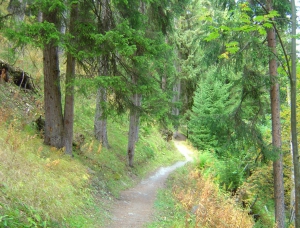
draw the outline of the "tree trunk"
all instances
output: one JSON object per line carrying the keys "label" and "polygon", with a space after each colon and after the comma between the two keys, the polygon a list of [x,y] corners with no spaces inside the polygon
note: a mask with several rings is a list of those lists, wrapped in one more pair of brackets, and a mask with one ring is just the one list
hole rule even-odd
{"label": "tree trunk", "polygon": [[[166,91],[167,87],[167,78],[168,74],[166,70],[162,72],[161,75],[162,75],[161,78],[161,89],[164,91]],[[167,36],[166,35],[165,42],[167,44],[169,44],[169,40]],[[165,62],[165,68],[167,67]]]}
{"label": "tree trunk", "polygon": [[292,144],[293,157],[294,173],[294,178],[295,200],[295,227],[300,227],[300,179],[299,158],[297,138],[297,117],[296,113],[297,103],[296,94],[297,96],[296,71],[296,64],[297,60],[296,55],[296,37],[295,39],[296,33],[297,24],[296,17],[296,10],[295,1],[293,0],[291,1],[292,11],[292,73],[290,82],[291,90],[291,122]]}
{"label": "tree trunk", "polygon": [[25,16],[25,12],[27,3],[27,0],[10,0],[9,2],[8,9],[7,7],[8,12],[14,14],[17,22],[21,22],[24,21]]}
{"label": "tree trunk", "polygon": [[[295,183],[294,177],[295,179],[294,166],[292,166],[291,169],[291,182],[292,184],[290,192],[290,217],[289,222],[290,222],[294,221],[295,217],[295,212],[294,208],[295,200],[295,187],[294,183]],[[290,86],[287,86],[287,97],[288,105],[291,109],[291,95]],[[293,156],[294,152],[293,149],[292,136],[292,132],[290,132],[290,152],[292,160],[292,165],[293,163]]]}
{"label": "tree trunk", "polygon": [[[65,152],[70,155],[72,155],[73,134],[74,112],[74,88],[75,72],[75,68],[76,62],[74,56],[69,52],[68,51],[67,58],[66,81],[65,95],[64,118],[64,140]],[[76,4],[72,4],[71,9],[70,20],[69,31],[71,35],[75,35],[75,22],[77,18],[78,12],[78,5]]]}
{"label": "tree trunk", "polygon": [[180,80],[178,79],[176,83],[174,84],[173,89],[173,95],[172,104],[173,102],[172,115],[173,115],[175,119],[174,126],[175,131],[174,134],[174,138],[177,138],[179,133],[178,134],[179,120],[179,107],[178,109],[177,105],[180,100],[181,84]]}
{"label": "tree trunk", "polygon": [[164,73],[161,77],[161,89],[164,91],[166,91],[167,79],[167,75],[165,74]]}
{"label": "tree trunk", "polygon": [[105,105],[107,101],[107,98],[106,89],[102,87],[99,87],[98,90],[97,94],[96,109],[94,125],[94,133],[96,138],[104,147],[109,148],[109,146],[107,134],[107,117],[105,113],[105,109],[106,109]]}
{"label": "tree trunk", "polygon": [[65,152],[70,155],[72,155],[73,132],[74,114],[74,85],[73,85],[75,77],[75,59],[72,55],[72,54],[68,53],[67,56],[67,60],[66,81],[66,88],[64,112],[64,140]]}
{"label": "tree trunk", "polygon": [[37,20],[38,22],[42,22],[43,20],[43,15],[42,11],[39,11],[38,13]]}
{"label": "tree trunk", "polygon": [[59,148],[63,148],[62,136],[63,138],[63,121],[61,101],[61,96],[59,76],[60,72],[59,73],[58,52],[58,48],[51,43],[45,45],[43,52],[44,76],[44,93],[45,115],[45,135],[44,140],[45,144],[53,146]]}
{"label": "tree trunk", "polygon": [[[127,150],[129,162],[129,167],[133,167],[134,162],[135,146],[138,139],[139,127],[140,114],[142,95],[138,91],[134,91],[131,100],[132,98],[132,105],[130,109],[130,120],[129,127],[128,144],[128,148]],[[139,66],[140,63],[137,61],[133,61],[133,65],[134,71],[131,80],[132,85],[136,87],[140,86],[139,85],[138,81],[139,73],[141,73]],[[145,14],[146,12],[146,3],[141,1],[140,2],[139,8],[138,10],[141,14]],[[138,56],[142,56],[144,53],[144,49],[138,46],[135,55]]]}
{"label": "tree trunk", "polygon": [[[107,113],[106,115],[107,92],[104,87],[100,86],[97,91],[96,106],[94,126],[94,133],[96,138],[104,147],[109,148],[109,145],[107,133]],[[100,19],[98,22],[99,32],[103,34],[112,29],[113,24],[110,6],[110,0],[101,0],[97,6],[100,13]],[[99,76],[106,76],[110,75],[110,65],[109,61],[110,61],[108,52],[99,57],[99,67],[98,72]],[[102,47],[102,49],[105,50],[105,46]]]}
{"label": "tree trunk", "polygon": [[[58,48],[54,41],[51,40],[48,44],[45,44],[43,51],[43,57],[44,79],[44,93],[45,115],[45,135],[44,140],[45,144],[53,146],[59,148],[63,148],[63,120],[61,99],[60,80],[59,60],[58,53]],[[55,9],[50,12],[44,12],[44,16],[43,20],[53,24],[57,25],[59,21],[58,17],[58,13]]]}
{"label": "tree trunk", "polygon": [[275,210],[276,223],[278,228],[283,228],[284,226],[285,214],[284,197],[283,174],[283,166],[281,148],[281,135],[280,112],[279,89],[279,84],[275,82],[275,85],[272,85],[271,92],[272,128],[272,142],[274,150],[276,154],[276,159],[273,163],[274,185]]}
{"label": "tree trunk", "polygon": [[182,57],[180,50],[177,47],[176,53],[178,60],[174,62],[174,64],[176,71],[176,76],[175,81],[173,87],[173,96],[172,101],[173,105],[172,110],[172,114],[175,120],[174,121],[173,126],[174,124],[174,129],[175,131],[173,135],[174,138],[177,138],[179,133],[178,131],[179,125],[179,109],[177,105],[180,100],[181,88],[181,81],[180,76],[182,69],[181,70],[180,60]]}
{"label": "tree trunk", "polygon": [[132,106],[130,110],[130,120],[129,127],[128,144],[128,148],[127,153],[128,151],[129,166],[133,168],[135,149],[135,145],[137,141],[138,137],[139,122],[140,116],[140,111],[142,95],[137,93],[135,93],[132,97]]}
{"label": "tree trunk", "polygon": [[[270,93],[271,103],[272,127],[272,143],[276,157],[274,162],[273,160],[274,185],[275,211],[276,224],[278,228],[282,228],[286,225],[284,224],[285,218],[284,196],[283,173],[283,167],[281,147],[281,134],[280,111],[280,98],[278,78],[277,71],[277,63],[275,58],[276,52],[276,38],[274,29],[269,29],[267,32],[267,37],[268,45],[271,51],[269,63],[269,71],[271,82],[271,89]],[[272,10],[272,0],[267,0],[267,7],[268,11]]]}

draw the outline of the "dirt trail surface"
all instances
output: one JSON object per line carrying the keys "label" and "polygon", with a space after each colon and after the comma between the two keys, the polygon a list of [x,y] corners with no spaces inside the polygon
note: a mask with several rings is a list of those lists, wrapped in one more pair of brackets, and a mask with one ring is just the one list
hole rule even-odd
{"label": "dirt trail surface", "polygon": [[179,141],[174,141],[175,145],[179,152],[185,156],[186,160],[184,161],[180,161],[171,166],[159,168],[156,173],[155,173],[146,179],[141,181],[138,185],[121,193],[119,200],[115,204],[112,209],[112,219],[109,224],[104,227],[111,228],[139,228],[143,227],[146,223],[150,222],[152,218],[154,210],[153,206],[156,196],[158,189],[162,188],[169,174],[176,169],[184,165],[193,159],[189,155],[191,154],[187,148]]}

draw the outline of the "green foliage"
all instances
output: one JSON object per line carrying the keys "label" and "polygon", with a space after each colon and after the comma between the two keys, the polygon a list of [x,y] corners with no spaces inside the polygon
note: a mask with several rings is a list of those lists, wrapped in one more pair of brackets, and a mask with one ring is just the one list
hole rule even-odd
{"label": "green foliage", "polygon": [[61,38],[61,34],[57,29],[53,23],[50,23],[46,21],[42,23],[33,22],[32,24],[22,23],[15,26],[17,27],[9,27],[3,30],[4,35],[11,41],[14,41],[16,46],[18,47],[23,46],[30,44],[36,47],[40,48],[49,43],[50,41],[58,43],[59,42]]}
{"label": "green foliage", "polygon": [[227,191],[236,191],[240,187],[243,182],[246,175],[245,168],[243,162],[240,158],[233,157],[227,158],[222,159],[217,157],[216,154],[210,151],[204,151],[199,153],[199,158],[197,164],[197,166],[205,176],[211,176],[221,188]]}
{"label": "green foliage", "polygon": [[211,168],[213,164],[215,160],[215,159],[212,152],[208,151],[204,151],[199,154],[199,159],[198,168],[201,170],[206,170],[210,168],[210,166]]}
{"label": "green foliage", "polygon": [[227,51],[230,53],[234,54],[241,49],[237,46],[239,45],[238,42],[234,41],[226,44],[225,43],[226,48],[226,52]]}
{"label": "green foliage", "polygon": [[225,84],[218,80],[216,75],[218,71],[212,71],[210,77],[200,83],[198,88],[195,94],[194,100],[194,104],[191,115],[189,123],[189,137],[194,146],[202,150],[207,149],[213,148],[217,150],[227,138],[226,132],[230,133],[226,128],[226,119],[231,109],[229,101],[230,88],[230,84]]}
{"label": "green foliage", "polygon": [[254,170],[252,170],[252,174],[242,185],[239,189],[238,192],[241,201],[248,206],[251,206],[252,213],[261,216],[255,227],[273,227],[274,221],[274,215],[273,182],[272,165],[270,162],[269,164],[265,164],[258,167]]}
{"label": "green foliage", "polygon": [[[89,176],[86,172],[85,168],[76,161],[72,161],[62,155],[60,151],[51,152],[50,148],[45,148],[41,146],[41,141],[34,135],[25,135],[30,132],[15,132],[11,128],[1,140],[0,145],[4,154],[1,155],[3,159],[0,168],[2,188],[1,192],[4,202],[3,210],[1,214],[7,215],[3,223],[9,222],[17,227],[43,227],[50,224],[54,221],[61,223],[66,219],[74,214],[79,213],[90,206],[85,203],[91,200],[87,185]],[[6,141],[6,146],[3,141],[5,137],[11,139]],[[19,140],[23,140],[21,145]],[[21,173],[19,169],[23,169]]]}
{"label": "green foliage", "polygon": [[5,214],[2,216],[0,216],[0,227],[31,227],[57,227],[57,226],[56,222],[48,220],[50,219],[48,218],[43,218],[45,217],[42,212],[38,212],[33,208],[20,203],[14,210],[6,209],[1,212]]}
{"label": "green foliage", "polygon": [[218,164],[217,171],[217,181],[219,184],[224,190],[231,191],[236,191],[243,181],[244,174],[243,172],[243,168],[240,163],[240,159],[234,158],[232,158],[225,161],[223,161]]}

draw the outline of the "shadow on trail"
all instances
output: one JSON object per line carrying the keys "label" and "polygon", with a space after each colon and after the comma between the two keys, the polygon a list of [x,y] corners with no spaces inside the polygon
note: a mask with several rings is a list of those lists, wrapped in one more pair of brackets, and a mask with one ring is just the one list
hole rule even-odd
{"label": "shadow on trail", "polygon": [[162,167],[159,169],[152,175],[146,179],[141,181],[138,185],[121,193],[120,199],[116,202],[111,211],[112,215],[111,223],[106,226],[108,228],[138,228],[151,221],[153,214],[153,206],[156,196],[158,189],[163,188],[165,182],[169,174],[178,168],[183,166],[193,159],[189,156],[190,152],[180,141],[174,141],[174,143],[179,152],[185,156],[186,160],[177,162],[171,166],[166,167]]}

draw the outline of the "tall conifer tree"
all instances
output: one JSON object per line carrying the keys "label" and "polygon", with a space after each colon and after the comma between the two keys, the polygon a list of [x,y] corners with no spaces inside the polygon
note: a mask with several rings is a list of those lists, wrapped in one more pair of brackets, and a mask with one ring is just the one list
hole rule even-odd
{"label": "tall conifer tree", "polygon": [[[277,227],[281,228],[285,227],[285,215],[284,196],[283,173],[283,161],[281,149],[281,134],[280,111],[280,95],[278,78],[276,54],[276,39],[275,28],[267,29],[267,37],[268,45],[270,49],[269,72],[271,80],[271,89],[270,93],[271,103],[272,127],[272,143],[274,148],[274,152],[276,152],[276,159],[273,163],[274,183],[275,210],[275,214],[276,222]],[[266,9],[269,11],[273,10],[273,4],[272,0],[266,0]]]}
{"label": "tall conifer tree", "polygon": [[[61,99],[60,74],[59,58],[58,49],[58,44],[59,40],[55,37],[51,37],[48,42],[44,44],[43,51],[44,84],[44,95],[45,117],[45,133],[44,140],[45,144],[53,146],[59,148],[63,148],[63,119]],[[58,33],[61,24],[61,20],[60,16],[62,12],[63,3],[59,0],[51,2],[45,2],[43,6],[43,23],[48,23],[55,26],[56,32]]]}
{"label": "tall conifer tree", "polygon": [[[100,85],[97,92],[96,110],[95,115],[94,129],[95,137],[101,142],[104,147],[108,148],[109,144],[107,134],[107,89]],[[95,5],[95,9],[97,24],[98,31],[100,34],[104,34],[114,28],[114,19],[112,15],[111,4],[111,0],[99,0]],[[113,50],[109,50],[104,43],[99,47],[101,54],[98,58],[98,72],[99,76],[111,76],[111,70],[112,54]]]}
{"label": "tall conifer tree", "polygon": [[70,9],[69,29],[69,33],[71,37],[70,43],[66,46],[68,47],[67,54],[66,78],[65,98],[64,113],[64,144],[65,150],[67,154],[72,155],[73,146],[73,136],[74,114],[74,92],[75,70],[76,63],[75,54],[76,50],[74,50],[74,46],[76,47],[75,41],[76,33],[76,24],[78,17],[78,4],[79,3],[75,2],[71,4]]}

